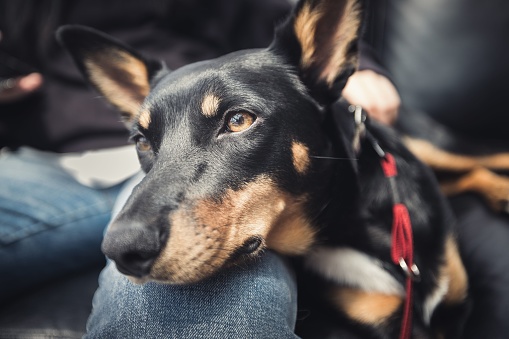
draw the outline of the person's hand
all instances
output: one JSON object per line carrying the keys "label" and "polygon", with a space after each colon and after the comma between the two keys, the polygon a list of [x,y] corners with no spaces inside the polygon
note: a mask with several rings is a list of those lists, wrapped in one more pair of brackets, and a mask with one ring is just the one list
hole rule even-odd
{"label": "person's hand", "polygon": [[17,78],[13,78],[7,79],[0,81],[0,103],[7,103],[19,100],[32,93],[42,86],[43,80],[43,76],[39,73],[31,73],[31,74]]}
{"label": "person's hand", "polygon": [[370,70],[363,70],[356,72],[351,76],[342,92],[343,97],[351,104],[360,106],[365,109],[369,116],[382,123],[390,125],[394,123],[397,117],[401,101],[400,97],[392,82],[385,77]]}

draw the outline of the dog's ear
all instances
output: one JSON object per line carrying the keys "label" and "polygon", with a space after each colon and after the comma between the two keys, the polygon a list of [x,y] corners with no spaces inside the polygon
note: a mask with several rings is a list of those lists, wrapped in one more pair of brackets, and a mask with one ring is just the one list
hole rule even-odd
{"label": "dog's ear", "polygon": [[358,61],[358,39],[361,23],[361,6],[358,0],[300,0],[293,12],[283,24],[277,28],[275,39],[269,48],[286,59],[286,61],[297,67],[301,78],[310,91],[313,97],[322,104],[329,104],[338,99],[350,75],[356,70]]}
{"label": "dog's ear", "polygon": [[163,66],[162,63],[147,60],[129,47],[107,35],[91,28],[82,26],[62,26],[57,32],[57,39],[70,53],[78,67],[85,77],[107,100],[121,111],[124,122],[129,126],[138,114],[143,101],[150,91],[150,81]]}

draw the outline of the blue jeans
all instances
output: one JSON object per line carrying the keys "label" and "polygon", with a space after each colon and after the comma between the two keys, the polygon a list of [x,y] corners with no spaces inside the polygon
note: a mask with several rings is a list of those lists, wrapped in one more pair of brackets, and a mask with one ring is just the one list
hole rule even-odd
{"label": "blue jeans", "polygon": [[[222,272],[200,283],[184,286],[167,285],[152,283],[141,285],[135,285],[117,271],[113,263],[109,263],[100,275],[99,288],[94,297],[92,313],[88,321],[86,338],[179,338],[219,338],[223,339],[236,338],[297,338],[293,332],[296,323],[297,305],[296,283],[293,274],[282,258],[271,252],[267,252],[257,261]],[[132,188],[141,177],[132,179],[121,194],[115,210],[118,211]]]}
{"label": "blue jeans", "polygon": [[3,152],[0,157],[0,302],[25,290],[64,275],[81,270],[88,266],[97,265],[105,261],[100,249],[103,232],[110,218],[112,206],[120,190],[121,184],[107,189],[94,189],[81,185],[57,164],[56,159],[49,154],[44,154],[28,149],[21,149],[15,152]]}
{"label": "blue jeans", "polygon": [[244,338],[297,338],[293,333],[297,314],[296,286],[291,273],[280,257],[272,253],[268,252],[257,262],[230,270],[197,284],[182,286],[167,285],[152,283],[141,285],[135,285],[117,271],[114,264],[108,264],[100,275],[100,286],[94,297],[93,310],[88,322],[86,338],[173,338],[177,339],[192,338],[219,338],[223,339]]}

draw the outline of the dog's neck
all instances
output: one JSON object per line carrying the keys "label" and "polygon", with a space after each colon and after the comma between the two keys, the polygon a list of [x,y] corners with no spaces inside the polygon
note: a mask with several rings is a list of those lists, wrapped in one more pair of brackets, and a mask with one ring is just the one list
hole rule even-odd
{"label": "dog's neck", "polygon": [[328,140],[327,148],[323,150],[324,158],[321,165],[328,168],[324,171],[327,175],[327,185],[323,187],[322,202],[325,206],[322,211],[318,220],[324,238],[335,239],[343,239],[343,236],[338,237],[327,233],[333,233],[342,232],[347,229],[344,225],[356,223],[360,190],[356,155],[352,152],[350,142],[353,136],[353,131],[350,127],[350,115],[344,111],[344,106],[334,105],[324,112],[323,131]]}
{"label": "dog's neck", "polygon": [[[347,245],[368,250],[365,240],[370,237],[362,232],[369,232],[369,227],[362,227],[368,223],[366,213],[368,207],[363,200],[363,193],[364,187],[371,185],[374,179],[373,173],[379,171],[379,157],[370,139],[365,137],[360,138],[358,150],[354,150],[356,127],[353,113],[348,111],[348,106],[341,102],[334,105],[327,111],[324,123],[324,130],[330,142],[328,153],[330,157],[329,165],[331,174],[327,191],[327,206],[323,211],[320,220],[323,226],[321,235],[326,239],[335,239],[335,245]],[[368,131],[377,132],[377,127],[366,122]],[[390,200],[390,196],[386,196],[384,200]],[[380,205],[386,204],[383,200]]]}

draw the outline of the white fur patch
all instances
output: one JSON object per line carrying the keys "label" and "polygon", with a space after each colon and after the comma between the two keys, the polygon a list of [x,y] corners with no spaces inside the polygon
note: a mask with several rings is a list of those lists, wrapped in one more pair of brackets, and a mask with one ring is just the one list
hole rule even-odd
{"label": "white fur patch", "polygon": [[432,315],[434,311],[437,306],[443,299],[448,290],[449,282],[449,278],[444,274],[439,281],[438,285],[434,291],[426,297],[423,306],[423,314],[424,322],[429,325]]}
{"label": "white fur patch", "polygon": [[381,262],[375,258],[358,251],[351,248],[341,247],[334,248],[326,247],[319,247],[310,254],[306,262],[307,267],[338,283],[361,289],[368,292],[375,292],[390,295],[396,295],[404,297],[405,293],[404,287],[390,274],[381,266]]}

